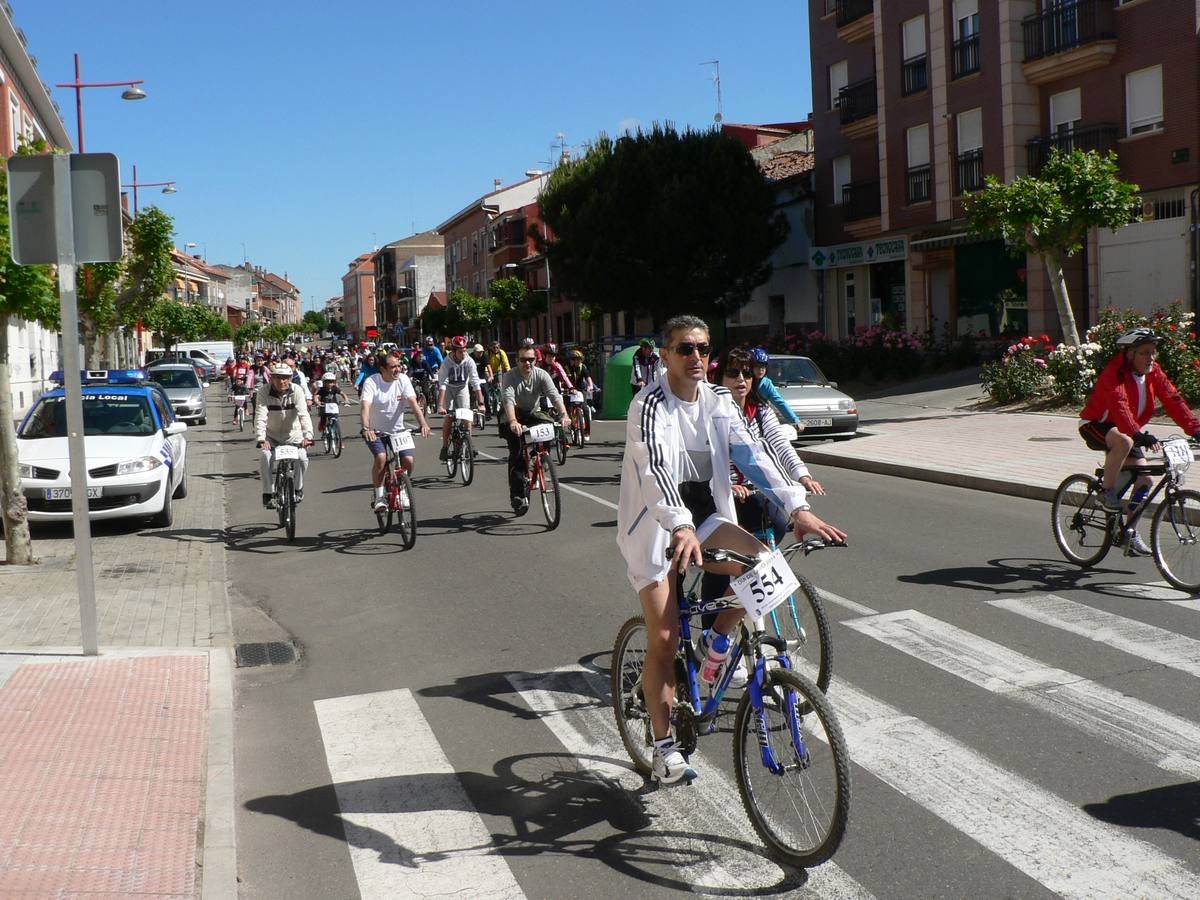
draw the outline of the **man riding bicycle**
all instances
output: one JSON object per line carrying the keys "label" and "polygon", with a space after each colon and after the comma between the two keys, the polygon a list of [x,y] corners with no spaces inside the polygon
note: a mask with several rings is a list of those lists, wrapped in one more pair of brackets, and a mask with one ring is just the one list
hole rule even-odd
{"label": "man riding bicycle", "polygon": [[[454,417],[447,414],[448,410],[469,408],[470,394],[474,394],[478,410],[482,413],[484,408],[481,380],[474,361],[466,354],[467,346],[464,336],[456,336],[451,341],[450,355],[443,362],[438,373],[439,392],[437,405],[439,414],[445,415],[443,422],[443,441],[439,456],[441,462],[447,459],[450,436]],[[467,422],[467,431],[471,431],[471,423]]]}
{"label": "man riding bicycle", "polygon": [[[402,362],[398,353],[378,355],[378,373],[369,377],[363,384],[360,405],[363,439],[373,456],[372,475],[373,494],[372,505],[374,509],[386,509],[387,503],[384,494],[384,483],[388,456],[384,436],[403,430],[406,405],[411,403],[422,437],[430,437],[431,430],[419,404],[411,380],[401,371]],[[412,474],[415,452],[413,448],[398,453],[401,468],[407,473]]]}
{"label": "man riding bicycle", "polygon": [[[1124,466],[1136,470],[1145,466],[1145,450],[1161,450],[1158,438],[1144,429],[1159,402],[1175,422],[1191,437],[1200,432],[1200,423],[1156,360],[1159,336],[1149,328],[1134,328],[1117,338],[1117,352],[1101,372],[1081,415],[1079,433],[1089,448],[1105,453],[1101,503],[1110,512],[1121,512],[1120,492],[1115,488],[1120,471]],[[1152,552],[1135,530],[1130,529],[1124,540],[1131,555],[1149,556]],[[1148,475],[1138,475],[1130,500],[1137,504],[1151,488],[1152,480]]]}
{"label": "man riding bicycle", "polygon": [[304,390],[299,383],[293,382],[293,371],[287,364],[277,363],[270,368],[269,382],[259,390],[254,421],[256,445],[261,449],[260,476],[263,487],[262,499],[265,508],[274,508],[272,473],[273,448],[280,444],[294,444],[300,447],[295,469],[295,501],[298,505],[303,499],[304,477],[308,463],[305,448],[312,445],[313,429]]}
{"label": "man riding bicycle", "polygon": [[536,355],[532,346],[522,345],[516,354],[517,367],[504,375],[502,381],[502,411],[499,417],[499,432],[508,445],[508,474],[512,509],[520,516],[528,510],[527,484],[528,474],[522,436],[527,426],[553,420],[552,414],[543,408],[547,403],[557,410],[563,428],[569,427],[569,420],[562,395],[555,386],[549,373],[536,366]]}
{"label": "man riding bicycle", "polygon": [[[783,511],[796,537],[812,532],[831,542],[845,539],[844,531],[817,518],[808,507],[804,486],[791,482],[762,443],[750,433],[727,388],[708,384],[705,378],[711,348],[707,323],[693,316],[676,316],[666,323],[663,339],[665,373],[638,391],[629,410],[618,513],[617,540],[645,616],[648,640],[643,673],[643,694],[652,723],[654,748],[653,777],[663,785],[693,780],[697,775],[675,744],[669,713],[676,689],[674,663],[678,643],[677,578],[691,563],[719,573],[741,575],[739,565],[703,563],[701,548],[724,548],[754,556],[766,551],[761,543],[738,525],[728,467],[732,463]],[[731,608],[718,616],[707,642],[702,638],[702,653],[733,630],[745,611]]]}

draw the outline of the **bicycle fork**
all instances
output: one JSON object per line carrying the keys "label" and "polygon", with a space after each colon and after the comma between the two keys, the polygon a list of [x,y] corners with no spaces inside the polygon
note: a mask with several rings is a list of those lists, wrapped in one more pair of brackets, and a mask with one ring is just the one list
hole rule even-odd
{"label": "bicycle fork", "polygon": [[[767,699],[762,688],[766,675],[766,658],[758,660],[754,676],[747,685],[754,714],[755,730],[763,766],[773,774],[783,775],[789,767],[779,760],[770,743],[766,710]],[[796,764],[802,769],[807,768],[811,760],[801,730],[801,717],[792,691],[783,690],[778,699],[781,705],[781,712],[788,724]],[[789,668],[784,662],[784,668]]]}

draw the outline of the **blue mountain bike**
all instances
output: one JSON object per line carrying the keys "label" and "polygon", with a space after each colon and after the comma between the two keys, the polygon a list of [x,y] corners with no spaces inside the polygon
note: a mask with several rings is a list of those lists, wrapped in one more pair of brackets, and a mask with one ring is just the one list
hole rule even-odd
{"label": "blue mountain bike", "polygon": [[[761,620],[751,632],[743,621],[728,661],[706,700],[702,698],[698,674],[701,664],[690,624],[699,616],[739,607],[735,597],[704,602],[681,588],[679,600],[679,645],[675,660],[676,698],[670,713],[675,739],[685,757],[695,751],[699,736],[713,732],[724,695],[743,654],[753,660],[752,673],[736,707],[733,729],[733,753],[738,790],[751,824],[772,855],[787,865],[813,867],[831,858],[845,835],[851,795],[850,757],[846,742],[831,706],[821,689],[792,666],[785,639],[766,633]],[[620,627],[612,654],[612,701],[621,738],[637,770],[646,778],[651,774],[653,748],[651,723],[641,685],[648,638],[644,616],[632,617]],[[702,551],[706,562],[734,561],[750,570],[760,560],[722,548]],[[783,554],[808,553],[827,545],[819,539],[805,539],[786,548]]]}

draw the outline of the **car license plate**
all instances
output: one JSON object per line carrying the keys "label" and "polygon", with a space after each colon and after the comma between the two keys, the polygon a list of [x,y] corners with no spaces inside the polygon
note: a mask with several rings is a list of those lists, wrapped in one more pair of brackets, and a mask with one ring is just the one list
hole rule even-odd
{"label": "car license plate", "polygon": [[[46,488],[44,491],[44,499],[49,500],[72,500],[72,488]],[[87,497],[91,500],[102,496],[102,487],[87,487]]]}
{"label": "car license plate", "polygon": [[832,427],[833,422],[832,418],[803,418],[801,421],[805,427]]}

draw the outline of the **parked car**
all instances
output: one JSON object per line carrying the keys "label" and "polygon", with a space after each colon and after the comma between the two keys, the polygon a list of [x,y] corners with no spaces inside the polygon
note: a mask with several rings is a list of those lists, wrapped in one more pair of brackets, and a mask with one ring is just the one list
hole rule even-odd
{"label": "parked car", "polygon": [[[165,528],[173,522],[172,501],[187,496],[185,423],[177,421],[160,386],[146,381],[142,370],[86,373],[82,394],[89,516],[92,520],[149,516],[152,524]],[[72,487],[70,479],[64,390],[60,387],[45,393],[24,417],[17,431],[18,472],[30,523],[70,522],[72,518]]]}
{"label": "parked car", "polygon": [[188,365],[193,367],[203,382],[208,382],[216,379],[218,369],[213,364],[200,358],[177,354],[165,354],[157,357],[147,363],[147,369],[161,365]]}
{"label": "parked car", "polygon": [[768,367],[768,375],[779,390],[784,399],[805,427],[799,434],[799,439],[847,438],[856,435],[859,419],[857,405],[851,397],[837,389],[837,383],[828,380],[814,361],[807,357],[772,355]]}
{"label": "parked car", "polygon": [[172,405],[176,418],[200,425],[206,424],[206,406],[203,385],[193,366],[185,363],[177,364],[159,363],[147,369],[148,378],[163,387]]}

